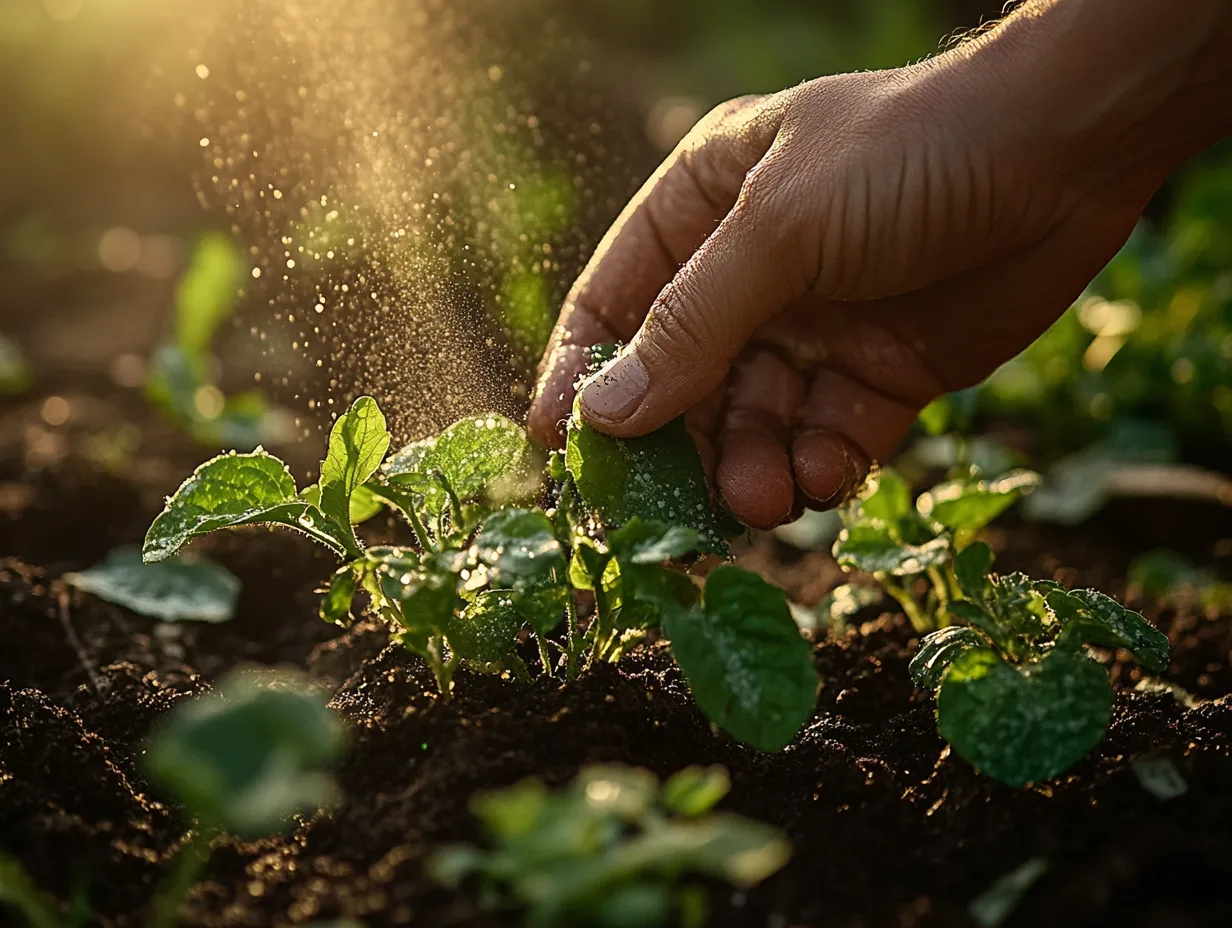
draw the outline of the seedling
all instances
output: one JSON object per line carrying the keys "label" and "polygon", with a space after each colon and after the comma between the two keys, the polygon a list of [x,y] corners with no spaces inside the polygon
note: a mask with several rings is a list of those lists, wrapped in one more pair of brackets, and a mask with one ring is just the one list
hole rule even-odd
{"label": "seedling", "polygon": [[214,369],[216,362],[210,347],[217,329],[233,313],[245,271],[242,255],[229,238],[221,233],[207,233],[197,243],[189,266],[175,289],[174,337],[155,351],[146,385],[147,397],[173,422],[185,430],[193,439],[204,446],[252,448],[276,434],[277,416],[260,391],[252,390],[226,397],[215,384]]}
{"label": "seedling", "polygon": [[336,790],[331,770],[343,747],[342,728],[321,697],[303,685],[289,679],[262,682],[252,673],[238,673],[222,681],[213,694],[179,705],[151,732],[144,765],[150,780],[178,800],[198,826],[179,854],[172,872],[156,896],[149,919],[150,928],[168,928],[175,924],[184,897],[206,864],[213,838],[223,831],[251,840],[284,831],[294,815],[313,813],[332,804]]}
{"label": "seedling", "polygon": [[721,879],[745,890],[779,870],[790,857],[790,844],[775,828],[734,815],[712,811],[730,788],[726,771],[720,767],[683,769],[662,784],[648,770],[616,766],[594,766],[583,770],[568,789],[553,793],[535,778],[501,791],[477,795],[471,806],[492,843],[487,850],[466,846],[448,848],[435,856],[431,867],[437,879],[454,888],[466,880],[476,880],[486,905],[524,908],[527,928],[568,928],[581,924],[614,928],[650,928],[672,924],[695,928],[707,923],[706,893],[690,877]]}
{"label": "seedling", "polygon": [[[212,841],[223,832],[252,840],[284,831],[295,815],[314,813],[332,804],[337,791],[331,771],[343,748],[343,730],[320,696],[291,677],[261,679],[254,673],[240,673],[225,678],[210,695],[178,704],[153,730],[146,745],[144,769],[151,782],[179,802],[195,826],[174,859],[171,872],[155,894],[146,922],[148,928],[174,928],[184,900],[208,862]],[[92,921],[82,892],[63,916],[55,902],[40,891],[18,863],[0,851],[0,902],[16,909],[31,928],[71,928]]]}
{"label": "seedling", "polygon": [[[936,486],[919,497],[913,505],[910,487],[897,473],[884,467],[871,478],[865,490],[840,511],[845,526],[832,550],[840,566],[869,573],[897,600],[915,629],[922,633],[949,625],[953,620],[948,604],[961,596],[951,563],[954,557],[971,543],[978,532],[1040,482],[1037,473],[1018,469],[995,479],[984,479],[974,469]],[[921,598],[916,595],[920,587],[925,591]]]}
{"label": "seedling", "polygon": [[1068,591],[1053,581],[1034,581],[1019,573],[1002,576],[990,572],[994,556],[986,544],[977,541],[958,554],[952,568],[964,599],[949,602],[949,613],[967,624],[942,628],[925,637],[909,668],[917,685],[936,691],[939,732],[952,747],[979,770],[1011,786],[1047,780],[1070,768],[1101,741],[1111,719],[1113,693],[1105,668],[1087,652],[1085,645],[1127,649],[1150,673],[1162,673],[1169,664],[1169,640],[1143,617],[1093,589]]}
{"label": "seedling", "polygon": [[[416,442],[385,458],[391,437],[375,400],[363,396],[334,423],[318,483],[300,492],[283,462],[262,451],[224,455],[201,466],[173,496],[146,536],[144,555],[148,562],[173,557],[190,539],[214,530],[250,524],[281,525],[303,532],[342,559],[321,606],[324,618],[345,622],[358,592],[366,592],[372,613],[387,620],[397,640],[425,660],[446,697],[458,665],[530,675],[518,646],[525,633],[536,637],[542,670],[552,674],[559,663],[570,680],[591,662],[617,659],[633,642],[662,629],[702,711],[730,734],[764,751],[787,745],[812,714],[818,682],[809,647],[792,620],[784,592],[732,565],[715,569],[702,590],[687,574],[666,565],[702,552],[726,553],[695,449],[679,422],[646,438],[623,443],[571,422],[567,453],[552,458],[545,488],[542,458],[520,427],[497,414],[462,420],[435,438]],[[414,547],[364,547],[352,528],[377,502],[391,506],[408,521],[419,543]],[[576,590],[593,593],[594,613],[580,617]]]}

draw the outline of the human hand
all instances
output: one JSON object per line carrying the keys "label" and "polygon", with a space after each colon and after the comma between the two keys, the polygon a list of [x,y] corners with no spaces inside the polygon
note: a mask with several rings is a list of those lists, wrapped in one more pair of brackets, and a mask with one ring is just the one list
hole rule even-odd
{"label": "human hand", "polygon": [[614,340],[629,341],[622,354],[582,389],[580,411],[596,429],[622,437],[641,435],[684,413],[721,496],[739,519],[755,527],[773,527],[803,505],[818,509],[836,505],[859,484],[871,462],[889,456],[924,404],[944,392],[973,385],[1025,346],[1064,310],[1124,242],[1147,200],[1180,154],[1141,142],[1140,121],[1119,111],[1105,118],[1103,142],[1136,141],[1124,158],[1102,155],[1076,106],[1063,114],[1007,77],[1004,61],[1022,65],[1021,46],[1009,41],[1000,58],[957,52],[911,68],[824,78],[769,97],[740,99],[715,110],[695,128],[626,208],[570,294],[545,359],[528,424],[539,439],[559,446],[559,424],[569,413],[584,346]]}

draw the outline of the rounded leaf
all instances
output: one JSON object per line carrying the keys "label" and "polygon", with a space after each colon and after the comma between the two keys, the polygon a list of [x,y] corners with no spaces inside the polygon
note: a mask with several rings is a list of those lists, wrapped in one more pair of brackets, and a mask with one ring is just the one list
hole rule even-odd
{"label": "rounded leaf", "polygon": [[1016,667],[1005,662],[991,649],[970,649],[956,657],[943,677],[936,702],[940,734],[959,754],[984,773],[1012,787],[1054,778],[1083,758],[1102,740],[1112,716],[1113,692],[1104,668],[1080,650],[1056,647],[1040,660]]}
{"label": "rounded leaf", "polygon": [[485,520],[476,541],[477,557],[488,567],[491,585],[497,588],[520,589],[548,580],[557,571],[563,572],[566,565],[561,544],[557,539],[551,520],[542,512],[519,509],[505,509],[494,513]]}
{"label": "rounded leaf", "polygon": [[696,551],[727,556],[729,552],[710,503],[710,492],[696,447],[681,418],[645,436],[624,441],[603,434],[583,423],[575,408],[567,431],[566,465],[584,502],[609,525],[619,526],[634,518],[697,531]]}
{"label": "rounded leaf", "polygon": [[200,465],[167,502],[164,510],[155,520],[148,532],[143,547],[145,562],[157,562],[173,556],[191,539],[220,529],[253,524],[279,524],[303,532],[341,555],[347,552],[350,542],[349,526],[344,527],[333,522],[316,506],[298,497],[294,480],[283,461],[260,450],[247,454],[225,454]]}
{"label": "rounded leaf", "polygon": [[515,595],[508,591],[495,590],[482,592],[464,609],[450,620],[445,630],[448,644],[461,658],[478,663],[488,663],[502,660],[514,650],[523,624],[523,618],[515,603]]}
{"label": "rounded leaf", "polygon": [[1157,674],[1166,671],[1170,662],[1170,644],[1168,638],[1140,614],[1126,608],[1115,600],[1096,590],[1084,589],[1071,591],[1055,590],[1047,594],[1046,601],[1066,629],[1087,643],[1099,646],[1129,650],[1146,669]]}
{"label": "rounded leaf", "polygon": [[924,516],[952,531],[974,532],[988,524],[1026,493],[1038,486],[1041,479],[1037,473],[1025,470],[1015,470],[996,479],[974,481],[967,479],[951,481],[937,486],[919,497],[916,508]]}
{"label": "rounded leaf", "polygon": [[292,814],[313,812],[332,803],[336,790],[330,769],[342,752],[343,730],[321,695],[299,684],[263,685],[254,674],[239,674],[225,679],[214,693],[178,704],[158,725],[148,741],[145,766],[150,779],[177,797],[190,814],[204,823],[246,838],[258,838],[283,829]]}
{"label": "rounded leaf", "polygon": [[943,565],[949,558],[949,540],[940,536],[922,544],[902,544],[896,541],[883,523],[856,523],[842,530],[833,548],[833,554],[840,566],[870,573],[888,573],[897,577],[925,572],[929,567]]}
{"label": "rounded leaf", "polygon": [[977,603],[984,601],[994,558],[991,548],[985,542],[974,542],[956,555],[953,562],[953,570],[964,596]]}
{"label": "rounded leaf", "polygon": [[169,622],[192,621],[215,623],[227,621],[233,617],[241,582],[224,567],[201,559],[181,557],[146,565],[137,547],[122,547],[112,551],[101,564],[84,571],[64,575],[65,582],[83,591],[146,616]]}
{"label": "rounded leaf", "polygon": [[985,636],[974,629],[960,626],[949,626],[930,633],[922,640],[919,648],[909,664],[909,673],[915,683],[920,687],[932,690],[937,687],[946,670],[964,652],[973,648],[988,648],[989,642]]}
{"label": "rounded leaf", "polygon": [[808,643],[801,635],[791,615],[785,593],[749,571],[733,566],[721,566],[710,574],[703,595],[703,608],[673,610],[665,616],[664,627],[676,660],[688,680],[694,699],[705,714],[733,737],[764,751],[780,750],[791,742],[813,713],[819,683]]}
{"label": "rounded leaf", "polygon": [[393,484],[406,486],[423,495],[423,510],[436,518],[449,507],[448,495],[433,474],[441,474],[461,501],[482,498],[499,504],[531,498],[538,488],[542,471],[542,459],[522,428],[502,415],[491,414],[459,420],[434,439],[412,443],[390,457],[382,471]]}

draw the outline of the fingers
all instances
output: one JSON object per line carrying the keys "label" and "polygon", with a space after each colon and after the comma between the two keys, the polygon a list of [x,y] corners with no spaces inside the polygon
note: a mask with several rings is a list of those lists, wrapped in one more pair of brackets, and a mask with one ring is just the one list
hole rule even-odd
{"label": "fingers", "polygon": [[621,438],[646,434],[673,419],[724,381],[733,360],[759,325],[806,291],[811,283],[789,238],[798,218],[791,184],[783,179],[784,163],[773,150],[748,176],[735,207],[659,295],[634,339],[603,371],[584,386],[579,399],[583,416],[598,429]]}
{"label": "fingers", "polygon": [[788,518],[795,502],[795,486],[788,443],[792,425],[805,393],[804,379],[794,369],[771,353],[763,351],[738,365],[721,431],[721,455],[716,476],[717,486],[722,499],[740,521],[755,528],[771,529]]}
{"label": "fingers", "polygon": [[584,370],[581,348],[601,342],[631,339],[658,295],[734,205],[747,172],[766,152],[777,126],[774,111],[765,98],[746,97],[723,104],[703,119],[641,189],[607,233],[569,295],[543,361],[527,425],[534,436],[546,444],[558,447],[563,440],[558,424],[570,414],[577,376]]}
{"label": "fingers", "polygon": [[860,485],[872,461],[887,461],[916,419],[920,405],[891,398],[838,371],[822,368],[816,373],[800,416],[792,452],[793,473],[811,508],[826,509],[837,505]]}
{"label": "fingers", "polygon": [[[822,336],[827,366],[814,379],[792,450],[795,478],[815,509],[836,506],[859,485],[871,460],[887,461],[910,428],[920,408],[940,393],[974,385],[1026,346],[1072,303],[1096,272],[1116,252],[1132,229],[1138,212],[1133,204],[1122,210],[1076,217],[1032,249],[921,292],[859,305],[860,323],[846,324],[840,316],[847,309],[831,302],[825,305],[826,326],[834,319],[834,328]],[[775,322],[765,329],[770,342],[809,346],[808,330]]]}

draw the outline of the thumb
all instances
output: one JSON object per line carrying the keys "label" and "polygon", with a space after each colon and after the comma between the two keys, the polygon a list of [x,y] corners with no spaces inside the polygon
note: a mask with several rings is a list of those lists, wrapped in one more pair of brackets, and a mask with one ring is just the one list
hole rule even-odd
{"label": "thumb", "polygon": [[807,290],[811,282],[800,261],[792,260],[792,245],[802,238],[789,230],[792,215],[803,211],[787,207],[785,189],[770,180],[778,171],[767,172],[769,157],[750,172],[733,209],[657,297],[640,329],[618,356],[582,386],[578,400],[583,418],[598,430],[619,437],[642,436],[681,415],[722,384],[733,362],[757,327]]}

